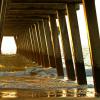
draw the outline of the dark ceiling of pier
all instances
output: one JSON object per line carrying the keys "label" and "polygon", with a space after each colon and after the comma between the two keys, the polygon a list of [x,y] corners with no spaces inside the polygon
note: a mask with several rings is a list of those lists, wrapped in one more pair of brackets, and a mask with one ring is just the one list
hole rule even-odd
{"label": "dark ceiling of pier", "polygon": [[0,27],[3,27],[3,32],[1,33],[7,33],[9,35],[13,33],[19,32],[15,30],[18,30],[23,29],[23,30],[27,27],[28,27],[33,24],[37,22],[38,21],[42,20],[44,18],[48,18],[51,14],[52,16],[52,14],[57,16],[57,10],[65,10],[66,8],[66,3],[81,3],[81,0],[2,0],[3,2],[1,8],[2,8],[1,15],[1,25]]}

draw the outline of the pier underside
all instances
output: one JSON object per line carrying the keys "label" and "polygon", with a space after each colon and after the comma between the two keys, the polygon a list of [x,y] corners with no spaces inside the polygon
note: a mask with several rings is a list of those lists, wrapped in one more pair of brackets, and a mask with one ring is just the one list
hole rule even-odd
{"label": "pier underside", "polygon": [[[62,99],[72,100],[76,100],[80,99],[98,99],[97,96],[100,97],[100,77],[99,79],[100,73],[100,43],[99,34],[98,23],[95,5],[95,0],[0,0],[0,58],[0,98],[4,99],[5,98],[13,98],[15,99],[24,98],[23,100],[39,99],[43,97],[43,99],[57,100]],[[83,7],[84,15],[86,24],[86,28],[87,32],[86,33],[88,37],[89,53],[84,56],[82,49],[79,26],[78,21],[77,12],[80,8],[81,4]],[[2,41],[4,37],[9,37],[12,36],[15,42],[16,49],[14,54],[6,53],[2,52],[2,45],[3,41]],[[86,65],[84,61],[85,57],[90,54],[91,65],[88,66],[91,68],[91,71],[86,69]],[[5,48],[11,49],[12,43],[7,44]],[[87,80],[87,76],[93,79],[92,83]]]}

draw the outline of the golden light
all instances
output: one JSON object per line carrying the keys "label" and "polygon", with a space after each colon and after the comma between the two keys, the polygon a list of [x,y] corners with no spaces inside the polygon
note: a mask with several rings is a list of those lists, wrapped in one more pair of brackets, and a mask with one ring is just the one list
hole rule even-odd
{"label": "golden light", "polygon": [[15,91],[5,91],[1,92],[2,94],[2,98],[17,98],[17,92]]}
{"label": "golden light", "polygon": [[1,53],[4,54],[8,54],[6,55],[12,54],[16,54],[17,49],[15,41],[13,36],[4,36],[2,40],[1,49]]}

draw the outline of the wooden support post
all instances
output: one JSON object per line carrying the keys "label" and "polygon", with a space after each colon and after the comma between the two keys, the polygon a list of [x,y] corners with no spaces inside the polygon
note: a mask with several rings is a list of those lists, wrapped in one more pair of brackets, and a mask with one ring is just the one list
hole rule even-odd
{"label": "wooden support post", "polygon": [[1,53],[1,45],[3,33],[2,35],[3,32],[3,29],[5,16],[7,6],[8,0],[0,0],[0,55]]}
{"label": "wooden support post", "polygon": [[36,63],[37,55],[37,44],[35,36],[35,25],[33,25],[32,27],[31,25],[32,36],[34,43],[34,59]]}
{"label": "wooden support post", "polygon": [[67,25],[65,17],[65,11],[61,10],[62,11],[58,11],[58,15],[60,28],[60,33],[62,41],[64,55],[65,61],[66,66],[67,74],[68,79],[73,80],[75,80],[75,75],[73,62],[72,57],[70,45],[68,33],[67,29]]}
{"label": "wooden support post", "polygon": [[30,38],[32,49],[32,54],[33,58],[32,56],[33,60],[32,58],[33,62],[35,59],[35,54],[34,56],[35,52],[35,46],[33,34],[32,29],[32,27],[30,27],[29,30]]}
{"label": "wooden support post", "polygon": [[25,39],[25,33],[23,33],[22,40],[23,49],[22,54],[24,57],[26,55],[25,46],[26,45],[25,42],[26,44]]}
{"label": "wooden support post", "polygon": [[[26,32],[27,36],[28,46],[27,54],[28,52],[28,57],[31,61],[33,59],[32,46],[31,41],[32,43],[30,33],[29,27],[26,31],[27,33]],[[21,48],[22,46],[22,52],[23,50],[23,42],[22,44]],[[22,36],[23,38],[23,33]]]}
{"label": "wooden support post", "polygon": [[24,32],[23,37],[23,56],[26,56],[26,37]]}
{"label": "wooden support post", "polygon": [[48,53],[50,62],[50,66],[54,68],[56,67],[55,59],[53,47],[51,39],[51,33],[49,23],[49,19],[45,19],[43,20],[44,22],[44,28],[45,32],[43,33],[45,33],[45,37],[47,42]]}
{"label": "wooden support post", "polygon": [[27,36],[26,29],[25,31],[25,57],[28,58],[28,52],[27,54],[28,46]]}
{"label": "wooden support post", "polygon": [[20,44],[21,40],[20,39],[20,35],[18,33],[17,38],[18,43],[17,41],[18,46],[18,50],[17,50],[19,55],[20,54],[22,53],[20,52],[21,50],[20,46],[21,48]]}
{"label": "wooden support post", "polygon": [[25,50],[26,53],[25,54],[28,59],[29,57],[29,52],[28,54],[29,46],[28,40],[27,31],[25,29],[25,43],[26,41]]}
{"label": "wooden support post", "polygon": [[72,38],[73,48],[74,52],[75,66],[76,71],[77,79],[78,84],[82,85],[83,84],[87,84],[86,77],[85,69],[84,64],[82,50],[81,42],[80,37],[78,24],[77,17],[76,13],[75,6],[74,4],[67,4],[67,12],[70,26],[70,30]]}
{"label": "wooden support post", "polygon": [[58,30],[56,22],[56,17],[53,15],[51,15],[50,18],[51,30],[52,36],[52,40],[55,54],[56,65],[57,71],[58,76],[64,77],[63,67],[62,62],[61,56],[60,47],[58,36]]}
{"label": "wooden support post", "polygon": [[34,24],[36,25],[36,33],[38,44],[38,62],[41,66],[42,62],[42,58],[41,51],[42,53],[41,48],[42,48],[41,45],[40,35],[40,31],[38,23]]}
{"label": "wooden support post", "polygon": [[97,18],[96,13],[95,4],[95,0],[91,1],[92,0],[82,0],[84,8],[85,17],[86,23],[88,34],[89,46],[91,58],[93,73],[94,83],[95,91],[100,94],[100,38],[98,28]]}
{"label": "wooden support post", "polygon": [[40,35],[42,48],[42,52],[44,63],[44,67],[46,68],[50,67],[49,59],[48,54],[46,43],[45,35],[44,32],[44,28],[43,21],[39,21],[39,23]]}
{"label": "wooden support post", "polygon": [[38,64],[38,59],[39,55],[38,57],[39,50],[39,46],[37,36],[37,32],[36,25],[33,25],[33,31],[34,39],[36,46],[36,61]]}

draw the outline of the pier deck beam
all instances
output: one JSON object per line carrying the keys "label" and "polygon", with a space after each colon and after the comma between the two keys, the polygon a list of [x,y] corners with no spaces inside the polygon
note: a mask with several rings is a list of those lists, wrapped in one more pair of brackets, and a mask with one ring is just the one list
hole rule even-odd
{"label": "pier deck beam", "polygon": [[94,1],[88,0],[82,0],[84,8],[85,17],[88,34],[89,46],[89,47],[91,58],[93,73],[94,83],[95,91],[98,93],[100,93],[100,39],[98,27],[97,18],[95,6],[95,1],[93,0]]}
{"label": "pier deck beam", "polygon": [[83,84],[87,84],[86,76],[84,63],[83,58],[82,49],[80,37],[78,24],[76,11],[75,8],[75,4],[67,4],[67,12],[69,21],[70,29],[72,39],[74,54],[75,65],[77,80],[78,84],[82,85]]}

